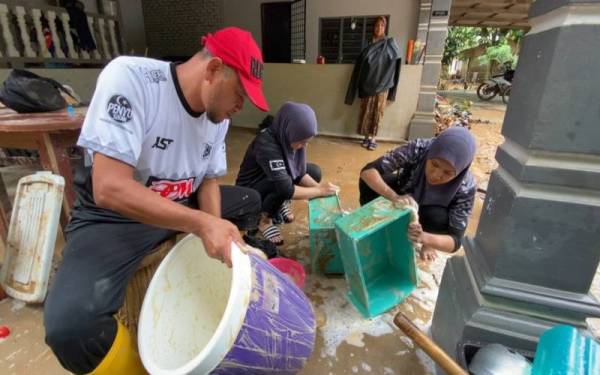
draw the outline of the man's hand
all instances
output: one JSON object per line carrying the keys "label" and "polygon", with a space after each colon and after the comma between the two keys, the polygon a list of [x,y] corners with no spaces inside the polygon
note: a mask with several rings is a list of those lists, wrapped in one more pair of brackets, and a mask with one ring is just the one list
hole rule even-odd
{"label": "man's hand", "polygon": [[231,256],[231,243],[234,242],[242,244],[243,241],[236,226],[227,220],[211,217],[201,224],[199,230],[192,232],[201,238],[205,247],[207,254],[211,257],[225,263],[228,267],[232,267]]}

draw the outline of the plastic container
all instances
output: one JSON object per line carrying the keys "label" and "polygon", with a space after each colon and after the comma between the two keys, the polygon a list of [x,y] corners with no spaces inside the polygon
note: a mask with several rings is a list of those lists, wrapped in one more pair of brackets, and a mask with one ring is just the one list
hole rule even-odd
{"label": "plastic container", "polygon": [[285,274],[292,279],[297,286],[302,289],[305,283],[305,271],[303,266],[298,262],[291,259],[283,258],[273,258],[268,261],[272,265],[278,270]]}
{"label": "plastic container", "polygon": [[369,318],[381,314],[404,300],[418,285],[417,269],[413,247],[407,236],[407,231],[411,216],[411,209],[396,209],[388,199],[380,197],[355,211],[338,219],[335,224],[345,275],[349,288],[349,298],[362,315]]}
{"label": "plastic container", "polygon": [[543,333],[536,349],[532,371],[532,375],[567,375],[600,374],[600,345],[591,337],[583,334],[573,327],[564,325],[559,325],[550,329]]}
{"label": "plastic container", "polygon": [[146,370],[153,374],[229,374],[236,373],[277,374],[296,373],[302,368],[313,350],[315,339],[315,321],[313,309],[306,297],[293,281],[258,256],[243,254],[236,245],[232,245],[232,269],[207,256],[201,240],[190,234],[179,242],[164,259],[158,268],[148,288],[142,307],[138,329],[138,345],[141,358]]}
{"label": "plastic container", "polygon": [[17,188],[15,202],[11,216],[6,244],[5,258],[0,273],[0,282],[6,293],[12,297],[30,303],[39,303],[43,301],[47,293],[48,279],[52,264],[64,190],[64,178],[49,172],[39,172],[20,179]]}
{"label": "plastic container", "polygon": [[313,199],[309,200],[309,223],[310,253],[311,269],[313,273],[336,274],[343,274],[344,270],[335,230],[335,221],[342,216],[339,199],[340,198],[336,195],[326,197]]}

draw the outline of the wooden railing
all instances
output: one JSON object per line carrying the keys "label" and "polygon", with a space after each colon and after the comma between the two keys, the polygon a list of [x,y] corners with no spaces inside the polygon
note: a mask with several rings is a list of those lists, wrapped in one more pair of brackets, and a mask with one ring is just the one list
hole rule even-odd
{"label": "wooden railing", "polygon": [[[48,63],[60,63],[77,65],[82,64],[101,64],[121,54],[118,18],[114,16],[86,13],[88,25],[96,46],[93,51],[86,51],[75,44],[71,35],[69,23],[70,19],[65,8],[47,6],[41,7],[28,7],[17,1],[5,0],[0,0],[0,31],[2,35],[0,43],[0,60],[5,66],[16,67]],[[49,50],[46,43],[46,35],[51,36],[53,47]],[[42,23],[42,17],[47,18],[48,24],[45,31]],[[58,35],[62,25],[63,35]]]}

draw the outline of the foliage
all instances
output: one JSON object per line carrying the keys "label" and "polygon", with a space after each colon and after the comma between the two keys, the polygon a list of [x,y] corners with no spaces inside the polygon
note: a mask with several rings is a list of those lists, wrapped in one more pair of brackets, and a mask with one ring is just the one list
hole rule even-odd
{"label": "foliage", "polygon": [[510,62],[514,66],[517,58],[515,54],[513,54],[512,49],[505,40],[504,44],[490,46],[486,49],[485,54],[478,58],[480,64],[485,65],[492,63],[498,64],[502,64],[506,62]]}
{"label": "foliage", "polygon": [[478,45],[477,38],[477,28],[461,27],[449,27],[444,53],[442,60],[442,64],[447,65],[455,58],[459,56],[461,51],[474,47]]}
{"label": "foliage", "polygon": [[[507,45],[510,40],[518,44],[525,34],[523,30],[502,29],[485,27],[483,28],[456,26],[449,28],[444,54],[442,60],[442,64],[449,65],[454,58],[459,57],[461,52],[467,49],[479,46],[493,47]],[[488,57],[493,61],[493,57],[497,55],[498,51],[492,50],[493,54]],[[514,54],[511,60],[515,59]],[[503,46],[501,51],[505,50]]]}

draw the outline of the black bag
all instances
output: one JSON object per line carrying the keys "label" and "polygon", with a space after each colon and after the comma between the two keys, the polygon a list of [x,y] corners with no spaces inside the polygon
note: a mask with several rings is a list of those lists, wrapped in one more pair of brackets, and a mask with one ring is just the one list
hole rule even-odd
{"label": "black bag", "polygon": [[61,95],[61,91],[72,97],[72,95],[58,82],[52,79],[39,76],[29,71],[18,69],[14,69],[3,83],[0,93],[0,101],[8,107],[20,113],[32,113],[54,111],[65,108],[67,104],[65,100]]}

